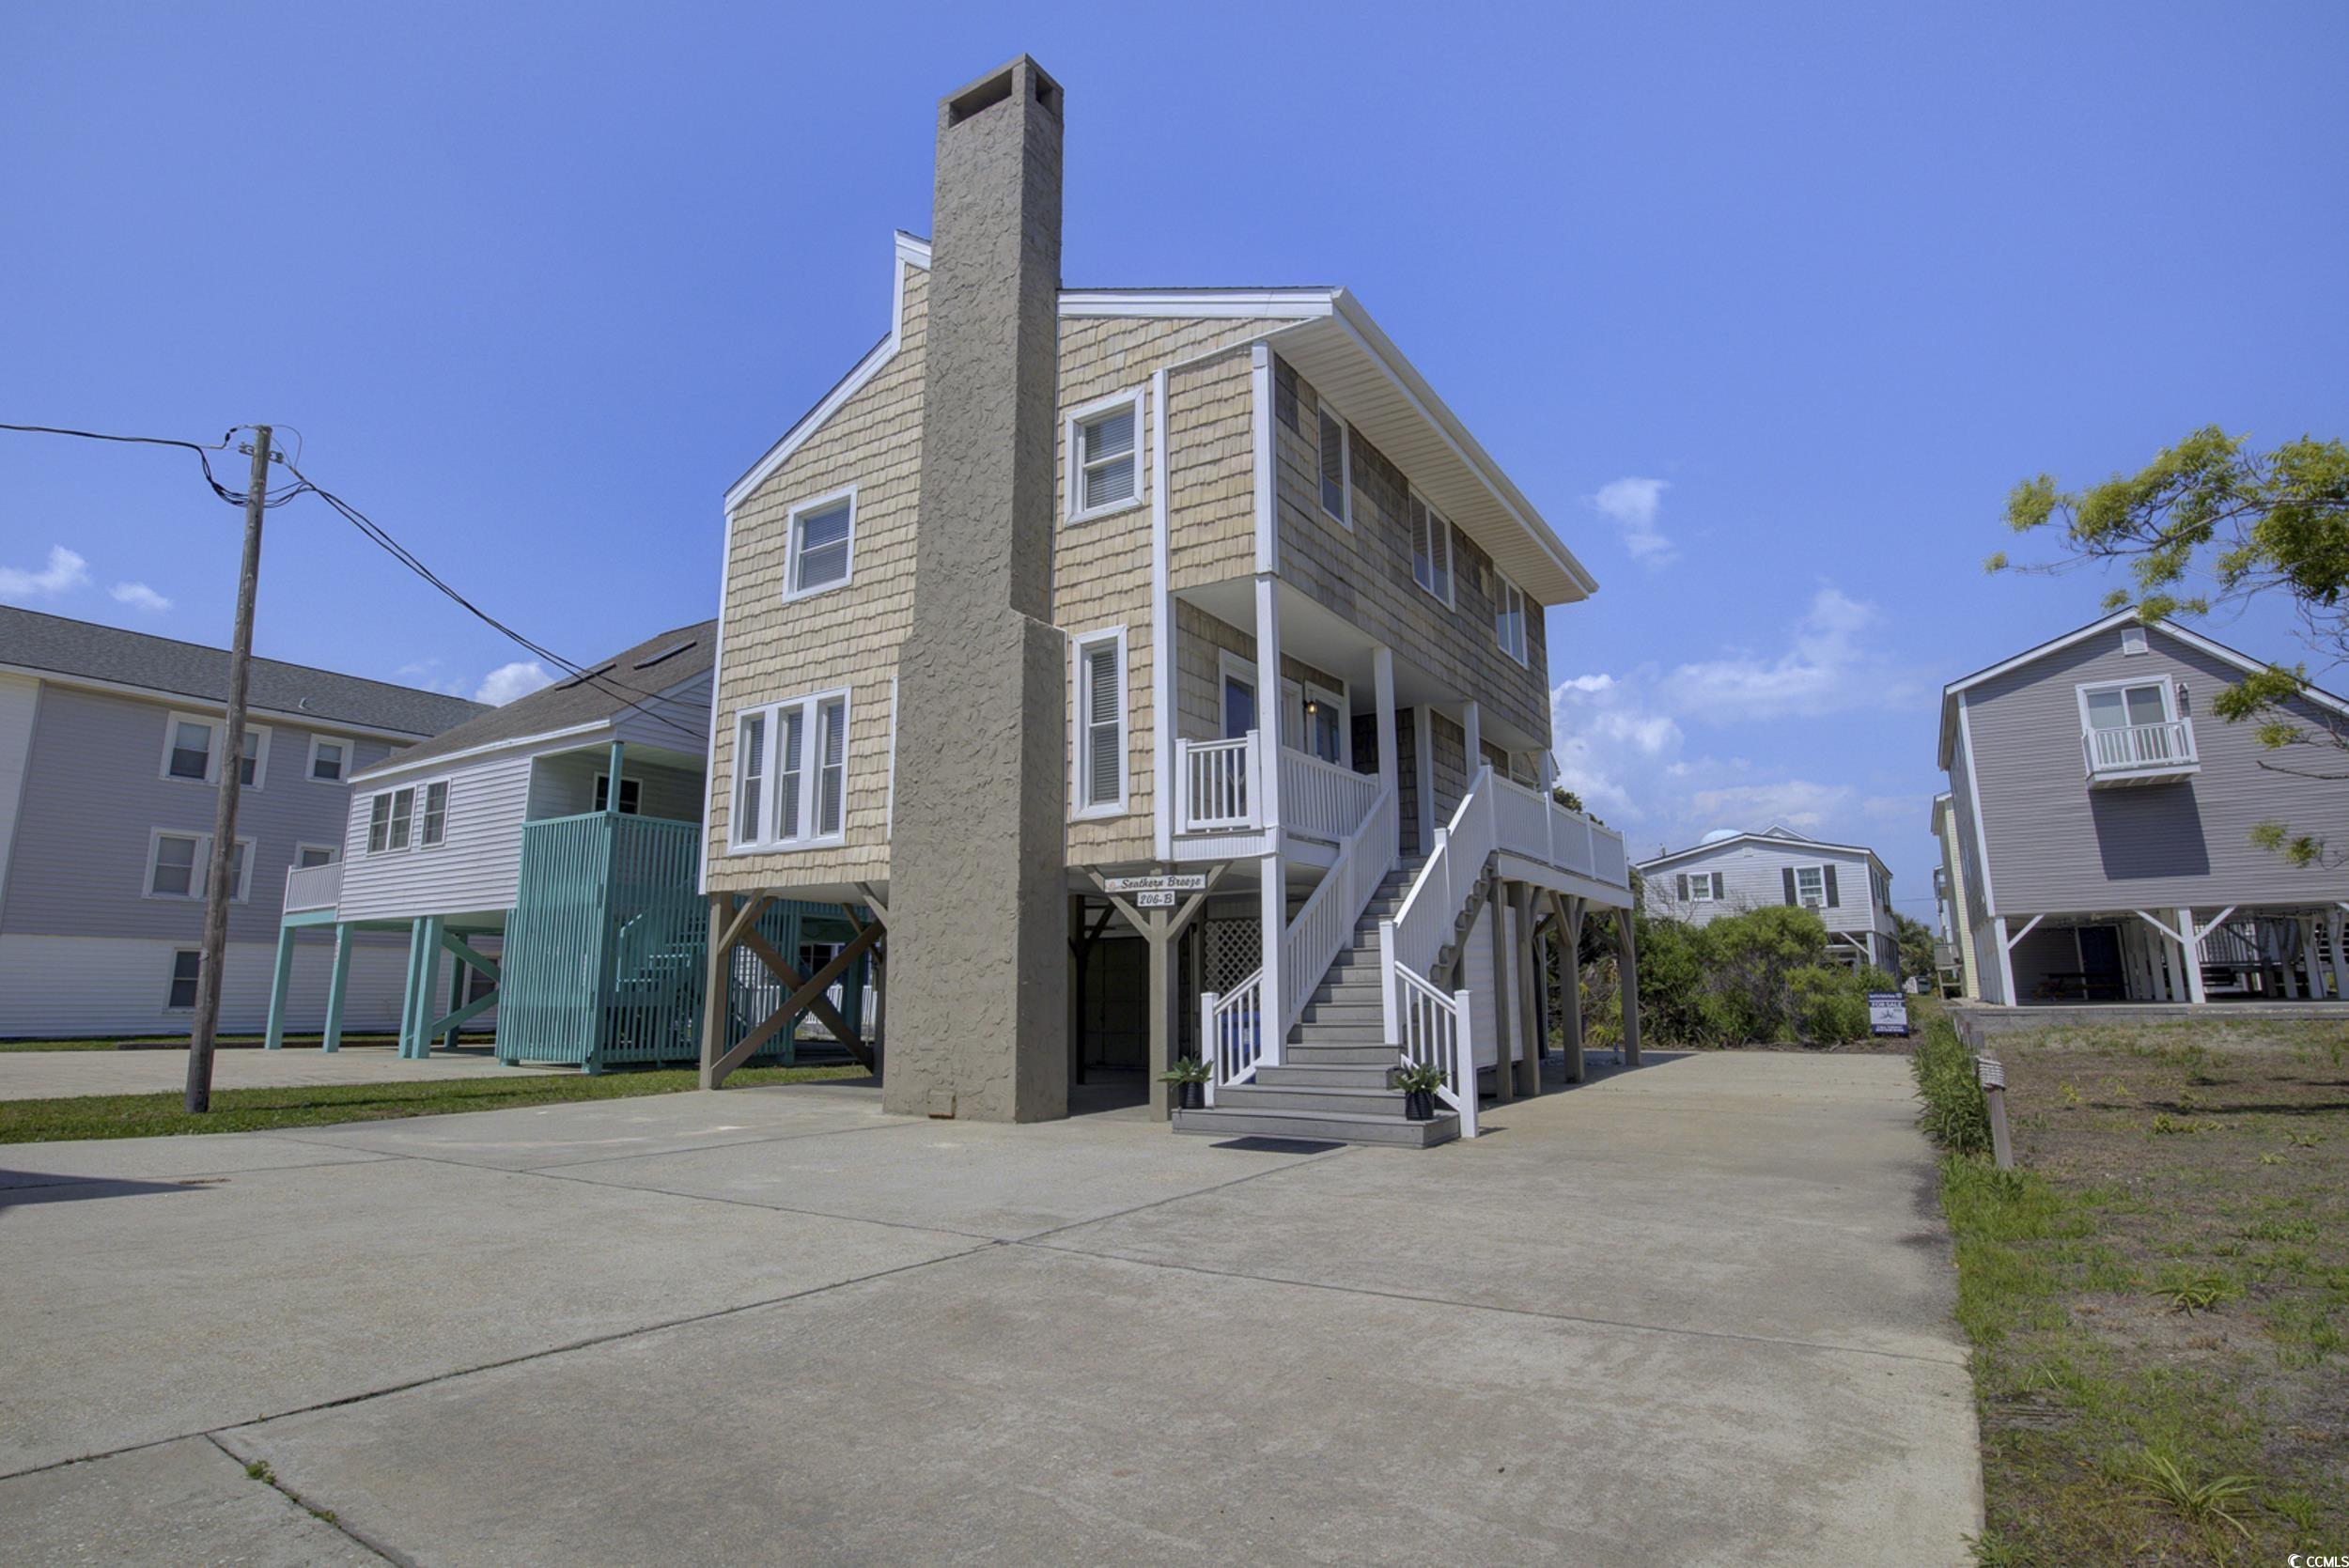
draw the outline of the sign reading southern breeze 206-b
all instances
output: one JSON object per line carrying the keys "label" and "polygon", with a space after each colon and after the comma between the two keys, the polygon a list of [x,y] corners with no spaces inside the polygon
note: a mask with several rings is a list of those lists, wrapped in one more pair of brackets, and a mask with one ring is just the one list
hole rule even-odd
{"label": "sign reading southern breeze 206-b", "polygon": [[1900,992],[1871,991],[1868,995],[1872,1035],[1888,1035],[1907,1036],[1910,1032],[1905,1000]]}

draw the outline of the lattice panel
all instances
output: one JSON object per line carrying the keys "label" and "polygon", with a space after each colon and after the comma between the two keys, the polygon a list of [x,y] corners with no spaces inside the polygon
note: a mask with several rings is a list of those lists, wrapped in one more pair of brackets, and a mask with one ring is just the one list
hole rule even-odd
{"label": "lattice panel", "polygon": [[1205,955],[1200,989],[1224,995],[1262,966],[1261,922],[1254,918],[1230,918],[1205,921]]}

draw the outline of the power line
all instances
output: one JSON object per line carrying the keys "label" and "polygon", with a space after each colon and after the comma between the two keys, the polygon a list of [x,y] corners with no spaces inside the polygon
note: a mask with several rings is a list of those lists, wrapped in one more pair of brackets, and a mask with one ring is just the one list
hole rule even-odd
{"label": "power line", "polygon": [[[209,446],[176,439],[119,435],[68,427],[0,423],[0,430],[47,434],[118,443],[153,445],[191,451],[197,456],[207,483],[221,501],[242,508],[246,502],[246,493],[230,490],[218,480],[210,466],[210,454],[226,451],[237,430],[245,427],[232,427],[218,443]],[[301,486],[273,497],[265,496],[263,506],[271,510],[288,504],[303,492]]]}

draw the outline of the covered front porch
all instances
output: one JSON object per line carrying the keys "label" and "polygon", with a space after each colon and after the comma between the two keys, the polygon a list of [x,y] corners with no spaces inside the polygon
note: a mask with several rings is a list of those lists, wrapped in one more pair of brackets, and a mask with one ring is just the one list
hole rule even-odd
{"label": "covered front porch", "polygon": [[2019,1006],[2124,1004],[2199,1005],[2209,1003],[2337,1002],[2349,997],[2349,908],[2331,907],[2229,905],[2216,908],[2137,908],[2114,911],[2058,912],[1994,920],[1990,951],[2000,964],[2006,1004]]}

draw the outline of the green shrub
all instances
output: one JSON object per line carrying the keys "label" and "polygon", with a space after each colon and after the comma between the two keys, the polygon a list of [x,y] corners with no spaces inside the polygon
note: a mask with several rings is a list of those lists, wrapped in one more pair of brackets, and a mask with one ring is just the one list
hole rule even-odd
{"label": "green shrub", "polygon": [[1922,1104],[1919,1125],[1936,1143],[1957,1154],[1975,1155],[1988,1151],[1991,1143],[1987,1107],[1976,1075],[1974,1058],[1948,1018],[1936,1017],[1928,1021],[1911,1054],[1912,1069]]}
{"label": "green shrub", "polygon": [[1795,1030],[1802,1040],[1814,1044],[1836,1044],[1866,1037],[1870,1029],[1865,980],[1833,965],[1816,965],[1795,970],[1790,976]]}

